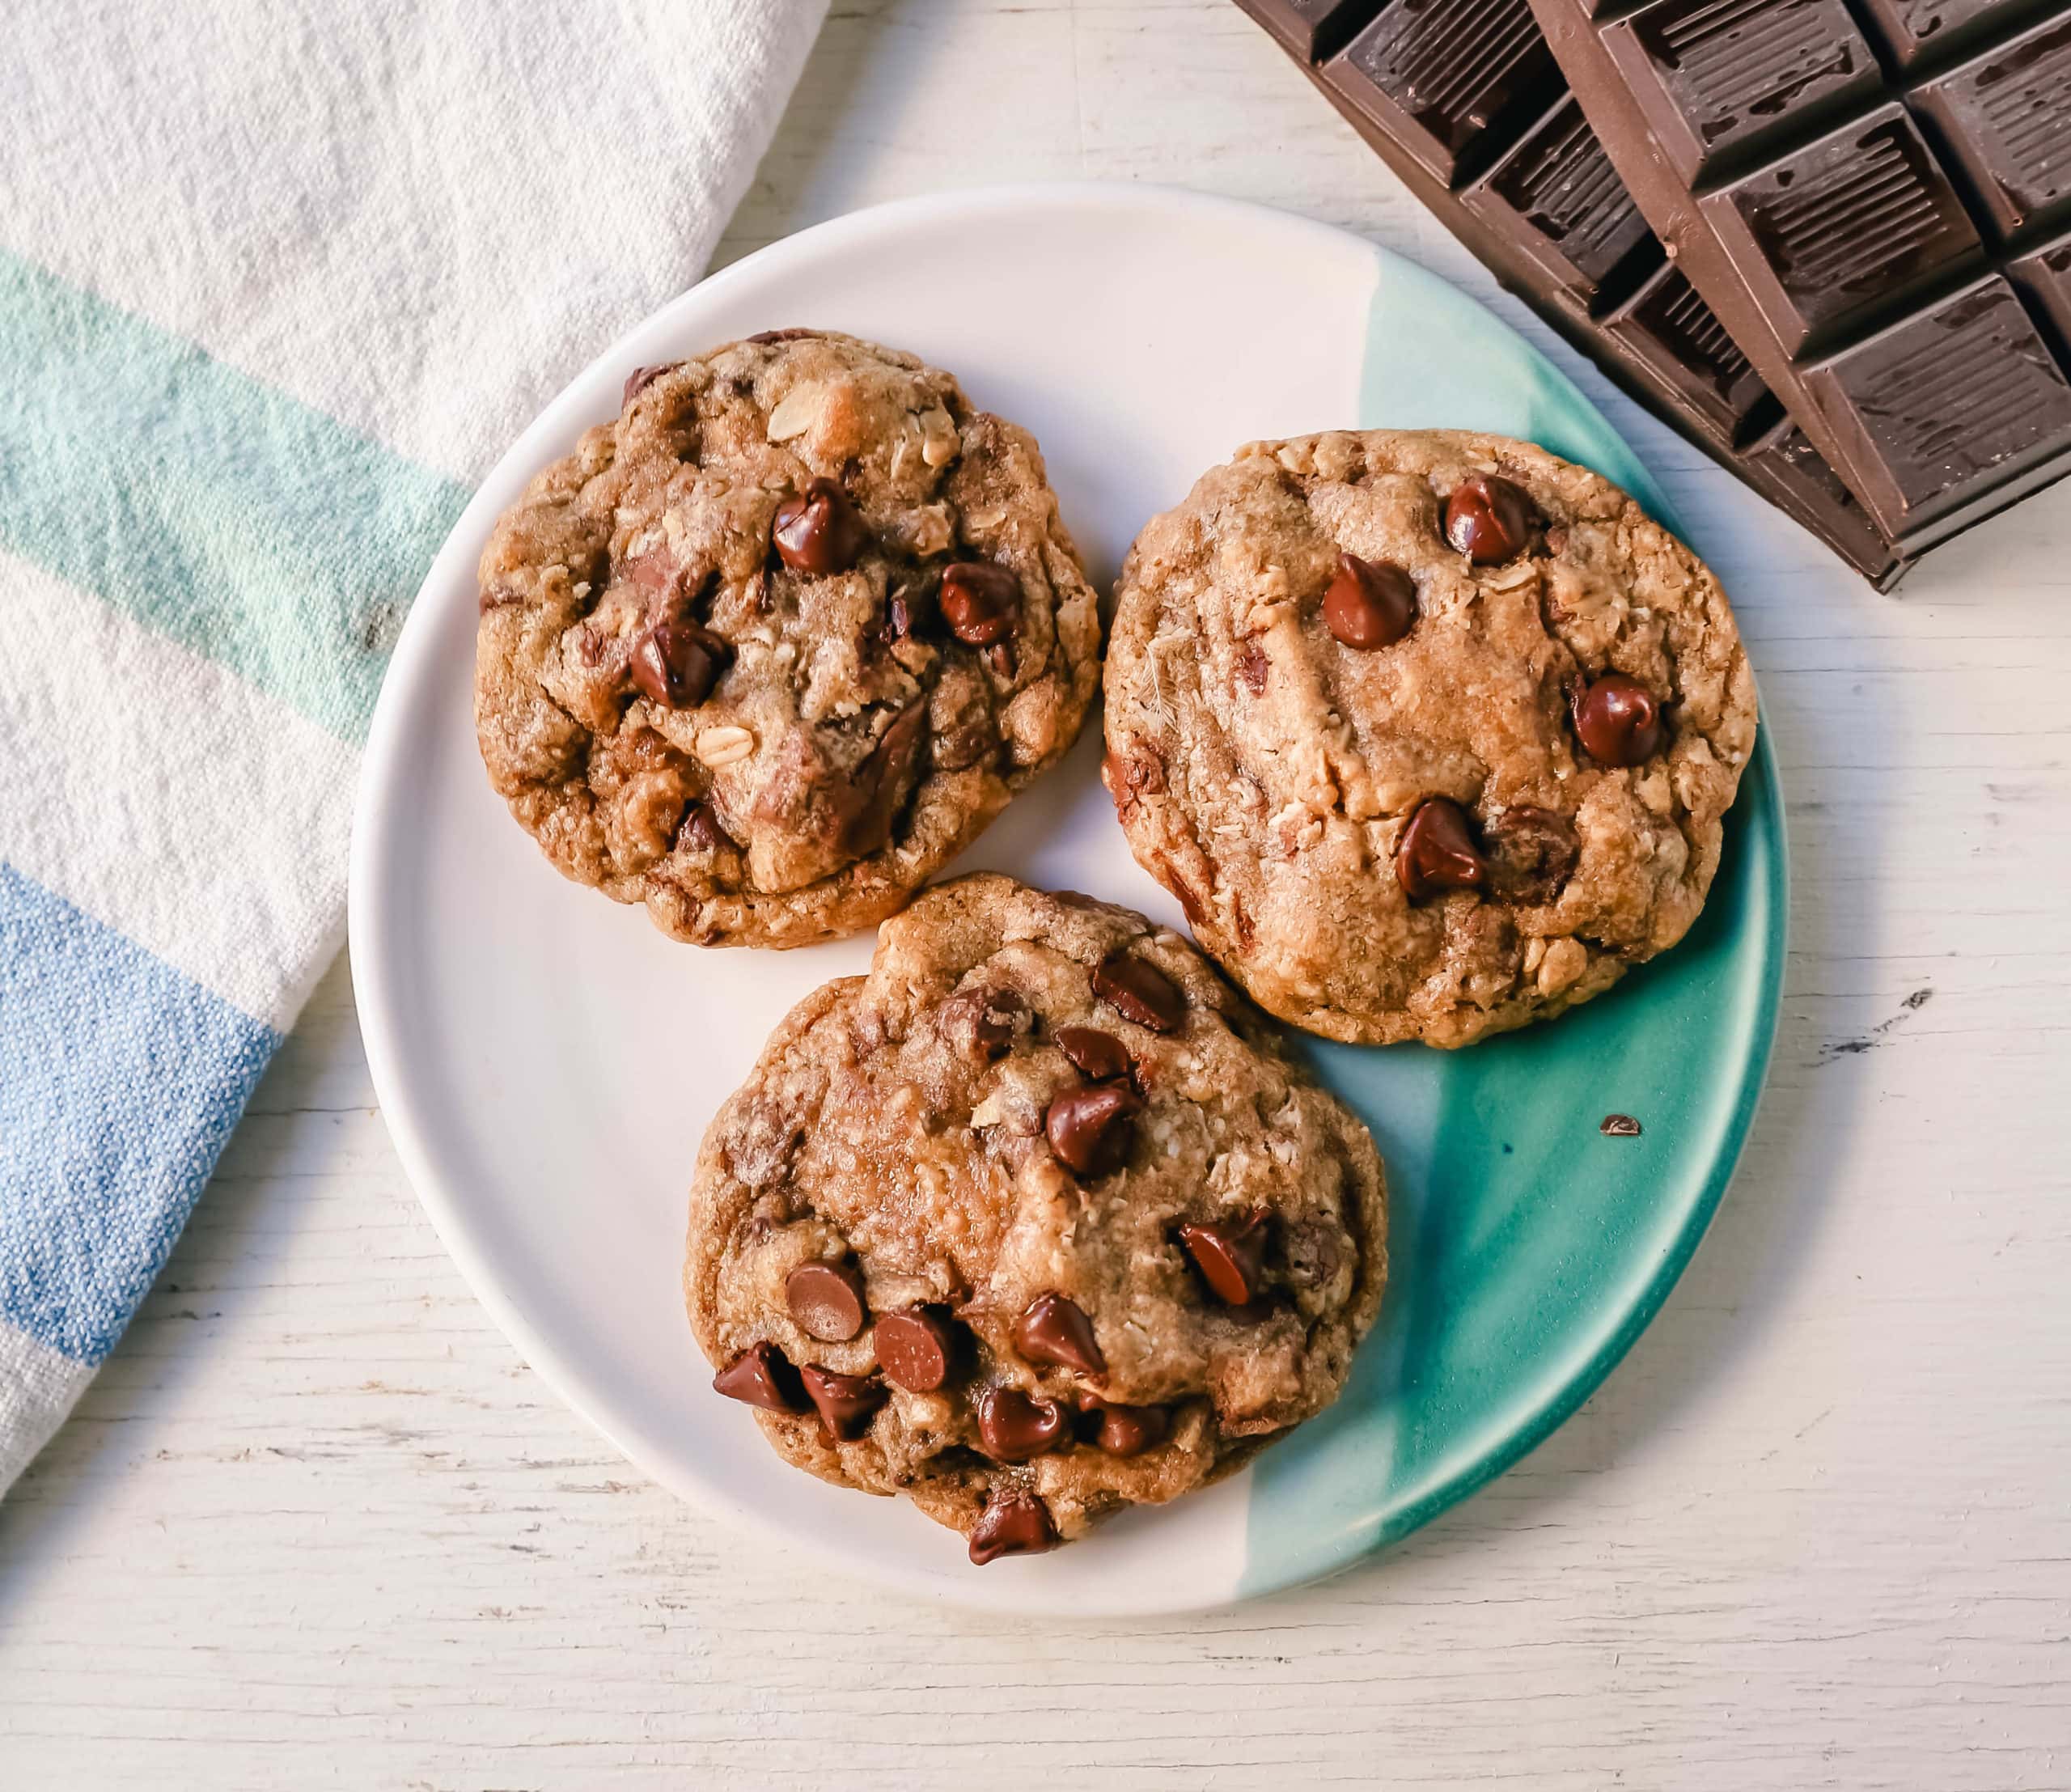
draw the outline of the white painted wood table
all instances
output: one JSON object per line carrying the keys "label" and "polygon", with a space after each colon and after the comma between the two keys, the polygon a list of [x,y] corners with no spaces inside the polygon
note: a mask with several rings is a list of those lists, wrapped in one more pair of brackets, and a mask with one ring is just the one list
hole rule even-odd
{"label": "white painted wood table", "polygon": [[[1283,1786],[1296,1780],[1393,1786],[2065,1788],[2071,1775],[2071,485],[1939,555],[1897,600],[1876,597],[1583,368],[1579,377],[1651,456],[1739,601],[1785,774],[1795,878],[1792,957],[1777,1057],[1751,1146],[1712,1235],[1654,1327],[1583,1413],[1520,1468],[1388,1557],[1335,1583],[1199,1619],[1090,1625],[1005,1621],[908,1606],[768,1552],[646,1485],[543,1389],[474,1303],[418,1211],[375,1112],[343,967],[328,975],[253,1104],[163,1282],[70,1423],[0,1509],[0,1788],[786,1786]],[[949,184],[1094,175],[1174,182],[1264,200],[1369,233],[1486,295],[1494,290],[1226,0],[1006,4],[841,0],[724,256],[857,205]]]}

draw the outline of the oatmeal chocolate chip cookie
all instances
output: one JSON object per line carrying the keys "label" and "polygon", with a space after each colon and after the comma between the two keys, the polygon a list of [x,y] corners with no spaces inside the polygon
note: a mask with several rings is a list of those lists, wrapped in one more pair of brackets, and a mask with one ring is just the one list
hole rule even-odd
{"label": "oatmeal chocolate chip cookie", "polygon": [[883,928],[869,976],[830,983],[795,1008],[705,1135],[693,1184],[685,1282],[690,1320],[722,1393],[749,1405],[782,1456],[832,1481],[879,1493],[906,1493],[930,1516],[968,1535],[972,1561],[1051,1548],[1120,1506],[1164,1502],[1222,1475],[1336,1397],[1378,1305],[1385,1272],[1385,1182],[1374,1144],[1357,1120],[1282,1057],[1270,1024],[1187,943],[1128,911],[980,874],[931,889]]}
{"label": "oatmeal chocolate chip cookie", "polygon": [[1755,739],[1756,691],[1726,599],[1709,570],[1617,487],[1529,443],[1460,431],[1366,431],[1249,445],[1139,535],[1123,569],[1107,667],[1105,780],[1137,858],[1179,897],[1196,938],[1267,1010],[1339,1040],[1459,1045],[1573,1006],[1681,938],[1699,913],[1718,863],[1722,823]]}
{"label": "oatmeal chocolate chip cookie", "polygon": [[625,902],[642,901],[665,932],[694,943],[792,946],[864,928],[895,910],[1076,737],[1099,676],[1098,607],[1027,433],[971,405],[953,378],[909,356],[830,333],[780,330],[628,379],[622,413],[536,479],[498,524],[481,561],[476,710],[480,745],[493,785],[559,870]]}

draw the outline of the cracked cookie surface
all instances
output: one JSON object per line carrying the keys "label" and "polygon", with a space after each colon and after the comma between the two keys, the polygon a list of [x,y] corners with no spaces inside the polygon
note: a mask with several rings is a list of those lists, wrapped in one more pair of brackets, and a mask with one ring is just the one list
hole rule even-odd
{"label": "cracked cookie surface", "polygon": [[1304,1028],[1342,1041],[1459,1045],[1573,1006],[1681,938],[1699,913],[1719,862],[1722,822],[1755,740],[1756,690],[1726,599],[1709,570],[1616,486],[1530,443],[1462,431],[1365,431],[1250,444],[1138,535],[1122,571],[1106,671],[1104,778],[1137,858],[1180,898],[1196,937],[1264,1008]]}
{"label": "cracked cookie surface", "polygon": [[684,1282],[692,1326],[724,1393],[748,1404],[782,1456],[832,1482],[912,1498],[928,1515],[968,1535],[973,1561],[1052,1547],[1118,1506],[1164,1502],[1223,1474],[1335,1398],[1377,1309],[1386,1270],[1384,1173],[1364,1125],[1281,1055],[1273,1027],[1185,940],[1129,911],[981,874],[930,889],[883,927],[869,975],[828,984],[794,1010],[706,1133],[694,1179]]}
{"label": "cracked cookie surface", "polygon": [[1027,432],[972,406],[954,379],[908,355],[830,333],[779,331],[629,378],[622,413],[537,477],[500,521],[481,561],[476,694],[476,732],[492,783],[560,871],[624,902],[641,902],[669,934],[701,944],[795,945],[860,930],[894,911],[1075,739],[1099,681],[1098,606]]}

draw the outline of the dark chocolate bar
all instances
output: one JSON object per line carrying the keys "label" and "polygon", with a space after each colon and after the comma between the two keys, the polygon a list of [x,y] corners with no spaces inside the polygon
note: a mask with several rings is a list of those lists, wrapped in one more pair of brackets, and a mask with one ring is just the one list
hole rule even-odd
{"label": "dark chocolate bar", "polygon": [[2071,10],[2056,0],[1531,0],[1567,78],[1629,189],[1693,285],[1887,537],[1911,554],[2071,471],[2071,347],[2065,271],[2071,263]]}
{"label": "dark chocolate bar", "polygon": [[[1876,585],[1888,590],[1907,566],[1788,416],[1702,298],[1667,258],[1573,98],[1525,0],[1239,0],[1280,42],[1407,185],[1503,282],[1628,393],[1822,539]],[[2071,273],[2059,285],[2071,310]]]}

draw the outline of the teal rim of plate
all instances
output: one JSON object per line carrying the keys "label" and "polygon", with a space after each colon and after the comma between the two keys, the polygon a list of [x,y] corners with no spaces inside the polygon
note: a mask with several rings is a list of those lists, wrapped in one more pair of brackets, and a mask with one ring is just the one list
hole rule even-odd
{"label": "teal rim of plate", "polygon": [[[1726,824],[1722,861],[1703,913],[1682,943],[1568,1015],[1452,1053],[1415,1045],[1364,1049],[1304,1042],[1315,1070],[1368,1121],[1387,1161],[1391,1188],[1389,1285],[1381,1316],[1337,1404],[1260,1457],[1251,1484],[1240,1598],[1282,1589],[1343,1570],[1417,1529],[1510,1467],[1563,1423],[1601,1383],[1659,1310],[1696,1248],[1729,1182],[1751,1125],[1774,1037],[1786,956],[1789,864],[1780,782],[1764,724]],[[1527,439],[1597,471],[1630,492],[1662,525],[1681,532],[1664,493],[1623,438],[1568,377],[1494,313],[1422,268],[1378,248],[1358,390],[1361,426],[1471,428]],[[1642,1121],[1638,1138],[1604,1137],[1599,1122],[1614,1112]]]}

